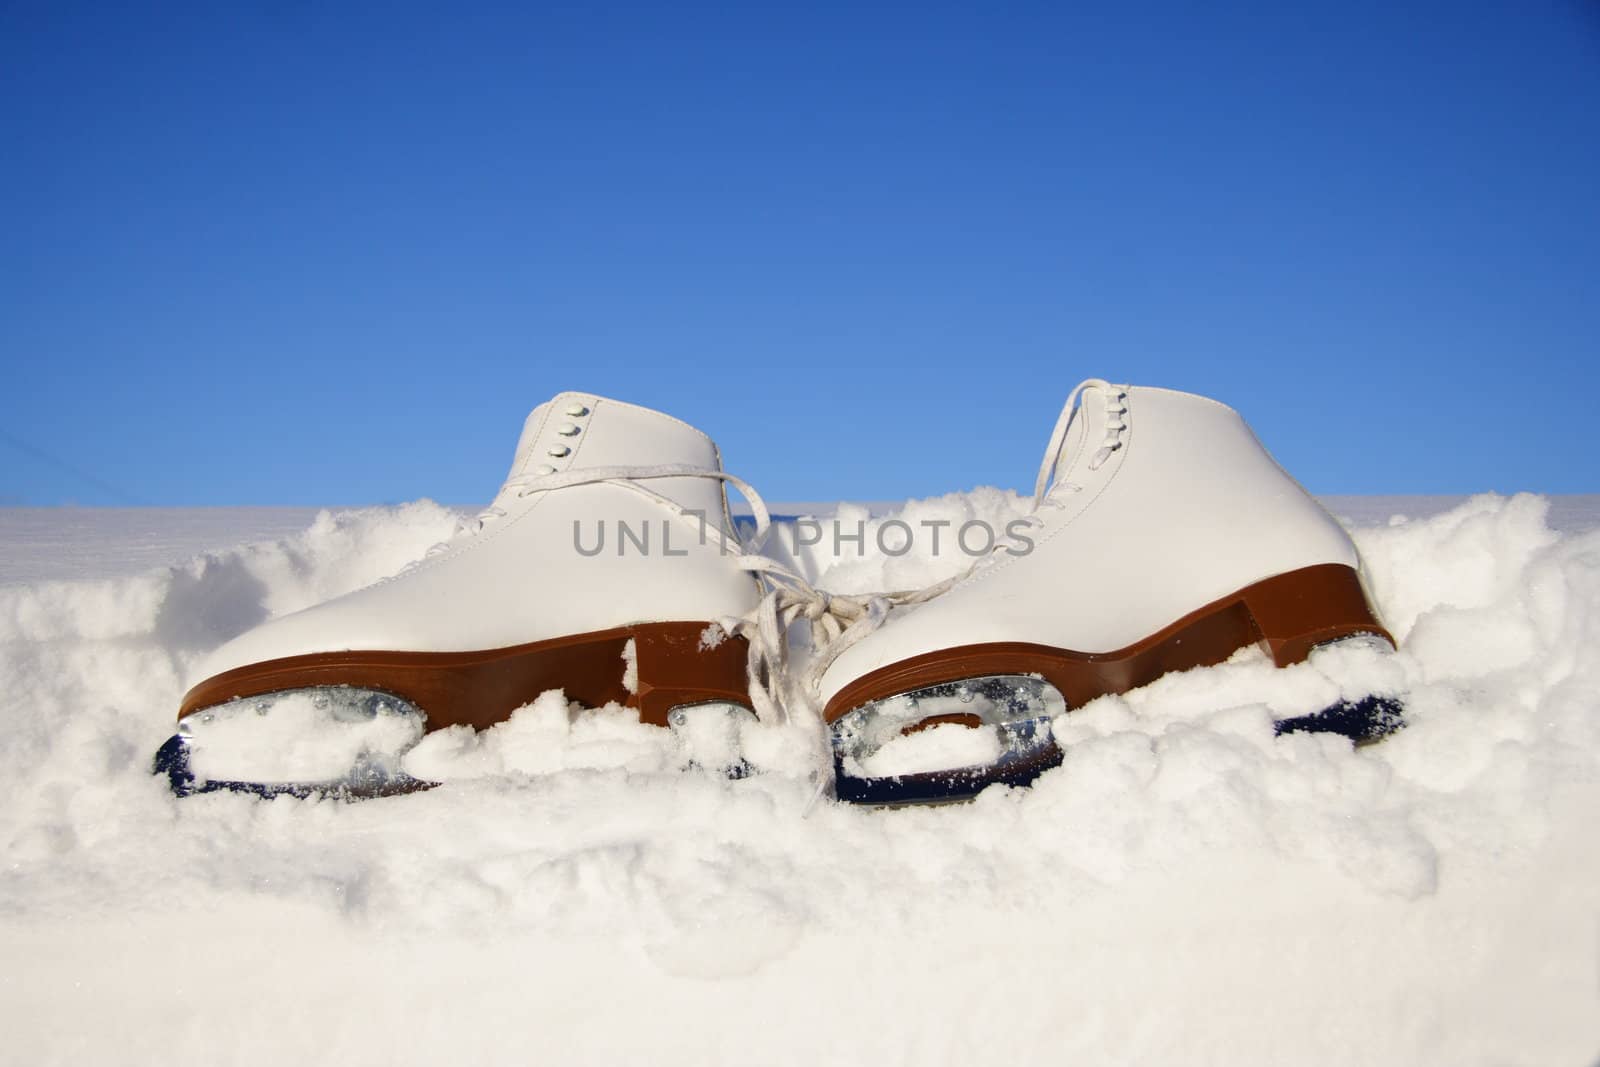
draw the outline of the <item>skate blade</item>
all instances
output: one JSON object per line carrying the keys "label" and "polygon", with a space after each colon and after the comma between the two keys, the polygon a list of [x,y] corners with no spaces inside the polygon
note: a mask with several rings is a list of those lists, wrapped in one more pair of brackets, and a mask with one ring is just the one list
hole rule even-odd
{"label": "skate blade", "polygon": [[1051,731],[1051,721],[1067,711],[1067,703],[1056,688],[1037,676],[993,675],[932,685],[868,703],[837,719],[832,726],[836,798],[845,802],[878,805],[922,804],[969,799],[992,784],[1025,785],[1062,761]]}
{"label": "skate blade", "polygon": [[[1064,699],[1048,682],[1027,676],[1006,675],[967,679],[928,687],[863,705],[837,720],[834,726],[835,795],[839,801],[876,806],[925,805],[967,801],[993,785],[1024,787],[1063,762],[1063,753],[1052,735],[1052,720],[1067,711]],[[1381,740],[1404,726],[1403,703],[1393,696],[1371,695],[1355,701],[1342,700],[1314,713],[1275,721],[1275,736],[1296,733],[1328,733],[1348,738],[1359,746]],[[897,773],[888,746],[900,745],[929,720],[948,729],[959,729],[958,720],[973,737],[947,751],[976,750],[987,742],[995,748],[988,760],[941,768],[917,767],[913,752],[905,770]],[[959,713],[952,708],[951,700],[964,706]],[[1049,707],[1042,716],[1033,709]],[[939,749],[926,754],[938,758]]]}
{"label": "skate blade", "polygon": [[1355,701],[1341,701],[1313,714],[1277,720],[1274,724],[1275,737],[1295,733],[1329,733],[1349,738],[1359,746],[1376,742],[1396,732],[1405,726],[1404,703],[1394,696],[1370,695]]}
{"label": "skate blade", "polygon": [[179,721],[178,732],[157,751],[154,770],[167,776],[172,791],[179,796],[222,791],[250,793],[261,796],[332,796],[353,799],[413,793],[438,784],[413,778],[400,765],[405,752],[418,743],[425,729],[425,715],[411,703],[389,693],[347,686],[319,686],[235,699],[192,713]]}
{"label": "skate blade", "polygon": [[[403,756],[425,733],[425,715],[412,704],[391,694],[356,687],[332,686],[290,690],[235,700],[198,711],[180,720],[178,732],[160,747],[152,770],[167,777],[171,791],[179,797],[222,791],[263,796],[325,797],[354,800],[409,794],[434,788],[442,783],[412,777],[402,769]],[[749,708],[728,701],[707,701],[672,707],[667,722],[685,755],[687,769],[704,769],[734,780],[754,773],[741,754],[740,729],[757,721]]]}
{"label": "skate blade", "polygon": [[758,725],[758,719],[748,707],[728,701],[713,700],[674,706],[667,715],[668,724],[684,754],[686,770],[706,770],[732,780],[745,779],[755,772],[743,756],[742,733],[746,727]]}

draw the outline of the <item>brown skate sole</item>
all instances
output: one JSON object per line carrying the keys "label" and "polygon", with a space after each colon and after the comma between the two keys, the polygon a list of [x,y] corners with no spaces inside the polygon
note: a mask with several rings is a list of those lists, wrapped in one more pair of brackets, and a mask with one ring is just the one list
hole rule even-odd
{"label": "brown skate sole", "polygon": [[[725,638],[711,648],[702,643],[710,622],[671,622],[639,624],[498,649],[462,652],[339,651],[281,658],[228,671],[195,685],[183,699],[178,718],[233,699],[313,686],[349,686],[386,692],[410,701],[425,713],[427,731],[460,724],[482,730],[499,722],[546,690],[561,688],[568,698],[595,708],[612,701],[638,710],[642,722],[666,726],[668,710],[679,705],[721,700],[748,706],[745,639]],[[624,648],[633,640],[637,670],[636,693],[624,685]]]}
{"label": "brown skate sole", "polygon": [[[1101,696],[1125,692],[1152,682],[1168,672],[1221,663],[1240,648],[1260,642],[1280,667],[1303,661],[1317,644],[1366,633],[1395,644],[1374,613],[1357,572],[1346,565],[1324,564],[1289,572],[1254,584],[1200,608],[1144,640],[1112,652],[1083,653],[1045,645],[1017,642],[975,644],[930,652],[877,669],[848,684],[828,702],[823,715],[830,723],[866,703],[933,685],[989,675],[1040,675],[1060,692],[1070,709]],[[940,721],[979,725],[976,717],[939,715]],[[933,725],[930,719],[911,728]]]}

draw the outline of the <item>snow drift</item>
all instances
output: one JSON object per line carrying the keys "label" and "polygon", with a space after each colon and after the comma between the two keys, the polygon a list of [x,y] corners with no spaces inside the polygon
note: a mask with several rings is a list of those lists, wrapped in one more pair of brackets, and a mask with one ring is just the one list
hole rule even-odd
{"label": "snow drift", "polygon": [[[1591,829],[1600,804],[1600,531],[1553,532],[1543,498],[1482,496],[1433,517],[1356,526],[1377,603],[1402,646],[1392,657],[1349,649],[1279,672],[1255,651],[1073,712],[1057,726],[1067,760],[1030,790],[991,789],[970,805],[888,812],[809,803],[807,769],[785,764],[778,735],[751,740],[775,772],[739,781],[683,768],[675,738],[616,709],[582,710],[549,693],[492,731],[442,730],[413,753],[420,769],[452,779],[435,792],[359,804],[212,794],[177,802],[148,770],[199,655],[244,628],[392,574],[450,533],[457,514],[429,503],[319,515],[305,531],[140,574],[0,585],[0,935],[4,1058],[29,1063],[150,1060],[412,1062],[840,1062],[1591,1063],[1600,1051],[1600,870]],[[1383,744],[1358,750],[1336,736],[1272,736],[1272,717],[1365,686],[1404,691],[1411,725]],[[853,591],[927,583],[965,564],[958,554],[883,555],[870,532],[890,516],[843,508],[840,519],[867,524],[862,552],[809,548],[801,561],[824,586]],[[1024,506],[1013,494],[983,491],[908,504],[900,518],[1005,521]]]}

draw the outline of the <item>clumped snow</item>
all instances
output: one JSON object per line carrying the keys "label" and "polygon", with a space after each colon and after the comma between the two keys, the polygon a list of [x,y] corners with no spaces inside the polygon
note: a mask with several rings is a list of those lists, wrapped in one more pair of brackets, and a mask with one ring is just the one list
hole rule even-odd
{"label": "clumped snow", "polygon": [[636,641],[631,638],[624,645],[622,656],[624,664],[622,683],[628,693],[637,695],[638,691],[638,670]]}
{"label": "clumped snow", "polygon": [[[407,756],[407,770],[451,779],[434,792],[362,803],[215,795],[176,800],[148,770],[200,655],[245,627],[392,574],[451,533],[457,514],[429,503],[319,515],[305,531],[148,572],[0,585],[0,947],[0,1047],[12,1062],[511,1062],[970,1063],[974,1062],[1591,1064],[1600,1050],[1600,861],[1592,844],[1600,790],[1600,531],[1552,532],[1543,498],[1479,496],[1423,520],[1364,516],[1355,533],[1399,654],[1336,648],[1282,672],[1254,652],[1071,712],[1055,725],[1067,759],[1029,790],[991,789],[969,805],[882,811],[812,803],[811,748],[773,729],[735,725],[745,757],[768,772],[734,781],[620,709],[580,710],[552,692],[490,731],[441,730]],[[867,527],[866,548],[805,545],[801,561],[833,589],[905,588],[959,570],[963,556],[878,553],[871,532],[891,515],[842,509]],[[1272,735],[1272,718],[1372,688],[1405,692],[1411,725],[1381,745],[1357,750],[1338,737]],[[907,505],[902,520],[1002,521],[1023,507],[1013,494],[982,491]]]}
{"label": "clumped snow", "polygon": [[887,777],[918,774],[969,766],[988,765],[1001,758],[1007,748],[998,728],[991,725],[971,726],[947,723],[907,733],[892,739],[881,748],[859,759],[847,758],[844,765],[849,773],[870,777]]}

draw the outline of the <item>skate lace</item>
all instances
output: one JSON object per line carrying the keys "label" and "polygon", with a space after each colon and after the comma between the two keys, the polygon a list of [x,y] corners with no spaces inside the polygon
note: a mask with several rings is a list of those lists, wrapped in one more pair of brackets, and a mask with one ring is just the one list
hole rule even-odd
{"label": "skate lace", "polygon": [[[1066,509],[1069,495],[1081,492],[1084,486],[1072,481],[1054,481],[1060,462],[1060,456],[1073,415],[1079,407],[1087,390],[1098,390],[1105,398],[1107,421],[1104,437],[1087,463],[1087,470],[1095,471],[1104,465],[1114,453],[1124,447],[1123,434],[1128,427],[1123,418],[1128,412],[1126,387],[1111,384],[1101,379],[1088,379],[1079,384],[1066,400],[1045,450],[1034,488],[1031,512],[1014,520],[1028,531],[1038,531],[1047,524],[1048,512]],[[990,552],[973,563],[967,574],[990,566],[1004,555],[1021,555],[1028,551],[1020,537],[1009,535],[998,538]]]}
{"label": "skate lace", "polygon": [[1101,379],[1088,379],[1078,385],[1069,396],[1062,409],[1045,450],[1034,488],[1034,507],[1036,511],[1056,489],[1078,492],[1083,487],[1071,482],[1053,483],[1072,417],[1086,391],[1094,388],[1105,397],[1107,421],[1104,438],[1087,464],[1089,471],[1098,470],[1123,444],[1122,436],[1128,427],[1123,418],[1128,413],[1126,387],[1113,385]]}
{"label": "skate lace", "polygon": [[[757,606],[746,615],[718,620],[721,630],[747,640],[747,691],[758,720],[771,724],[794,723],[809,731],[818,746],[813,790],[805,809],[808,814],[831,787],[835,775],[831,738],[823,713],[820,692],[821,679],[829,667],[844,652],[884,624],[892,609],[934,599],[962,576],[926,588],[853,595],[829,593],[776,560],[753,553],[741,558],[739,564],[759,577],[766,591]],[[811,655],[797,677],[790,662],[789,632],[801,620],[807,622]]]}
{"label": "skate lace", "polygon": [[[961,576],[921,589],[852,594],[830,593],[771,557],[748,553],[738,564],[758,577],[767,591],[755,609],[741,617],[728,617],[717,622],[726,633],[747,638],[749,691],[754,709],[762,721],[777,722],[804,720],[825,733],[819,695],[821,676],[841,654],[882,625],[892,609],[926,601],[940,595]],[[807,623],[811,654],[799,676],[792,670],[788,637],[792,627],[802,621]]]}

